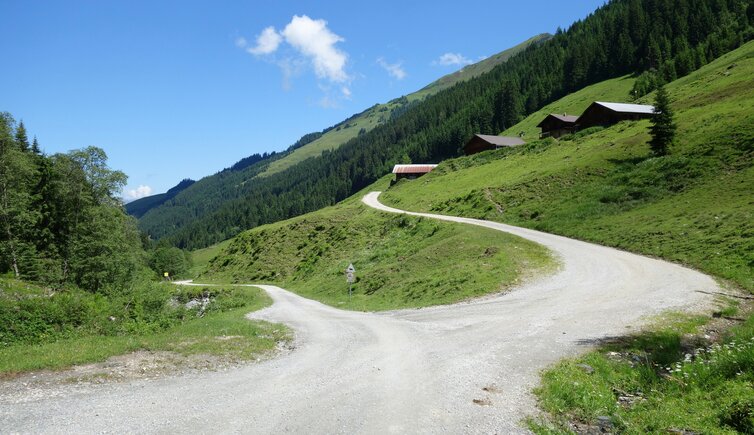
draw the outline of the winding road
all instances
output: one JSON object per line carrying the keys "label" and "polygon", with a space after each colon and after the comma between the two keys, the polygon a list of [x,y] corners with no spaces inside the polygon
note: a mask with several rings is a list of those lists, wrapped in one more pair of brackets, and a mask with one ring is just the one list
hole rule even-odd
{"label": "winding road", "polygon": [[[259,285],[275,300],[273,305],[248,317],[284,323],[296,330],[296,350],[273,359],[220,372],[195,373],[158,379],[108,383],[88,389],[61,386],[52,394],[4,394],[0,381],[0,426],[2,432],[65,433],[103,432],[236,433],[510,433],[527,432],[521,425],[522,418],[537,411],[531,391],[541,370],[559,359],[582,352],[601,339],[626,333],[646,322],[646,317],[670,309],[700,310],[710,306],[712,292],[720,291],[712,278],[677,265],[558,236],[487,221],[420,213],[408,214],[480,226],[511,233],[546,246],[559,256],[563,267],[555,274],[533,280],[507,294],[454,305],[379,313],[346,312],[301,297],[277,287]],[[363,197],[364,204],[387,212],[406,213],[380,204],[377,191]]]}

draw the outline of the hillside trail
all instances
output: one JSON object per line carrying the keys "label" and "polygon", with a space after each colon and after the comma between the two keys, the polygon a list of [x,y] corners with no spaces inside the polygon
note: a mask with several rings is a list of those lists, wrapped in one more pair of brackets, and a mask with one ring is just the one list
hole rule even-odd
{"label": "hillside trail", "polygon": [[[531,391],[542,369],[564,357],[579,354],[601,340],[634,331],[651,316],[667,310],[703,310],[711,306],[711,293],[719,290],[713,278],[673,264],[575,240],[497,223],[464,218],[409,212],[413,215],[486,227],[515,234],[548,247],[559,257],[563,267],[553,275],[532,280],[505,294],[453,305],[378,313],[349,312],[330,307],[273,286],[259,285],[275,300],[272,306],[247,316],[290,325],[296,333],[295,350],[273,359],[218,372],[192,373],[150,380],[107,383],[89,388],[58,386],[55,391],[9,393],[0,381],[0,426],[3,432],[63,433],[122,432],[259,433],[525,433],[521,420],[537,411]],[[364,204],[386,212],[408,213],[382,205],[375,191],[363,197]]]}

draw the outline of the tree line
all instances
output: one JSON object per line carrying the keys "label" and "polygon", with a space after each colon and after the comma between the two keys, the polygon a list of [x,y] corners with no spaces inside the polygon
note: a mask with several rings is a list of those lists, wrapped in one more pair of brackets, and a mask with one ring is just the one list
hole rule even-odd
{"label": "tree line", "polygon": [[406,161],[431,163],[459,155],[463,144],[475,133],[496,134],[513,126],[526,116],[547,104],[588,85],[627,74],[641,74],[649,71],[667,81],[680,77],[754,38],[754,0],[612,0],[566,30],[558,30],[554,37],[542,43],[533,45],[486,74],[451,87],[405,109],[374,129],[351,140],[336,150],[324,152],[320,158],[309,159],[283,172],[254,180],[243,187],[244,197],[230,197],[224,201],[218,200],[211,190],[200,192],[212,206],[208,213],[203,201],[194,201],[195,209],[175,209],[151,221],[147,230],[152,236],[163,237],[176,246],[189,249],[203,247],[233,236],[242,230],[312,211],[344,199],[388,173],[393,164]]}
{"label": "tree line", "polygon": [[[160,245],[155,250],[137,227],[135,219],[126,214],[119,195],[127,179],[125,173],[108,168],[106,154],[101,148],[92,147],[50,155],[43,154],[36,137],[30,142],[23,122],[17,123],[9,113],[0,113],[0,274],[10,274],[16,278],[44,283],[56,288],[73,285],[88,291],[103,293],[124,290],[141,277],[151,278],[168,266],[184,272],[190,267],[183,251]],[[151,263],[156,271],[148,270]]]}

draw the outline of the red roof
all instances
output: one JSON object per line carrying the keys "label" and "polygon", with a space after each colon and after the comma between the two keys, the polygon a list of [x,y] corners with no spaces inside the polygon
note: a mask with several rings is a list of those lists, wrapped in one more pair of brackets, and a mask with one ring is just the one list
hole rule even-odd
{"label": "red roof", "polygon": [[395,165],[392,174],[425,174],[429,172],[438,166],[435,164],[402,164],[400,165]]}

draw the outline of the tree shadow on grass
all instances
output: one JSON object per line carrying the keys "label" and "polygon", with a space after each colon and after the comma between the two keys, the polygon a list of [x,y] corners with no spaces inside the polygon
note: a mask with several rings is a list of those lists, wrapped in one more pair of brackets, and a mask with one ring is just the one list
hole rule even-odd
{"label": "tree shadow on grass", "polygon": [[701,337],[690,337],[680,332],[665,330],[663,331],[655,331],[641,332],[619,336],[609,336],[598,338],[577,340],[576,344],[584,346],[595,347],[602,352],[613,352],[621,357],[655,367],[666,367],[682,359],[685,354],[700,346],[705,344]]}
{"label": "tree shadow on grass", "polygon": [[649,154],[644,156],[639,156],[624,158],[608,158],[607,161],[615,165],[623,167],[630,166],[635,166],[653,157],[653,155]]}

